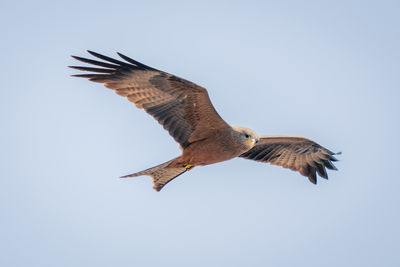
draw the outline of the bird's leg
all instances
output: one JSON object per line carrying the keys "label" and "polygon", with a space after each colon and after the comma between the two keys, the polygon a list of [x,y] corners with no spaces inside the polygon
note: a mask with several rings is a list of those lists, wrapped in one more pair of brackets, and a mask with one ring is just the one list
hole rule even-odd
{"label": "bird's leg", "polygon": [[190,164],[184,164],[184,167],[186,171],[188,171],[195,167],[196,166],[194,166]]}

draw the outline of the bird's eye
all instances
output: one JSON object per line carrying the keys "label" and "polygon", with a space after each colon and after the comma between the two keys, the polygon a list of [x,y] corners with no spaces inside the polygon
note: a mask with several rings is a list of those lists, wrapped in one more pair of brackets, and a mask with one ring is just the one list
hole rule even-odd
{"label": "bird's eye", "polygon": [[244,137],[249,138],[249,135],[247,134],[244,135],[246,136]]}

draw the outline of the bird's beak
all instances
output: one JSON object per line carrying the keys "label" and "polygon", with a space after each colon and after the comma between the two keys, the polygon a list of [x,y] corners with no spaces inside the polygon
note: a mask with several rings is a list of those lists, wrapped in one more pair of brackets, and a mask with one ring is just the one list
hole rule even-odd
{"label": "bird's beak", "polygon": [[254,138],[250,138],[252,139],[247,139],[248,142],[251,147],[253,147],[255,145],[256,141]]}

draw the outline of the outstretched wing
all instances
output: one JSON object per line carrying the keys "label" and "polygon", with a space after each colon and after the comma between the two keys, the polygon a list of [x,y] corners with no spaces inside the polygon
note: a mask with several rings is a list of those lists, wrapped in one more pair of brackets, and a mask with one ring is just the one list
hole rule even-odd
{"label": "outstretched wing", "polygon": [[272,164],[288,168],[294,171],[298,171],[309,179],[312,183],[317,184],[317,172],[322,178],[329,179],[325,168],[333,170],[337,170],[331,161],[338,161],[333,155],[336,154],[332,152],[312,141],[303,137],[296,137],[272,136],[270,137],[261,137],[259,142],[250,150],[239,157],[255,160],[261,162],[268,162]]}
{"label": "outstretched wing", "polygon": [[92,72],[91,74],[80,74],[72,76],[87,78],[91,81],[102,83],[108,88],[112,89],[119,95],[126,97],[138,107],[143,109],[157,120],[183,148],[187,147],[190,143],[212,136],[216,131],[229,126],[218,114],[214,108],[210,100],[206,89],[199,86],[191,82],[170,74],[157,70],[118,53],[119,56],[127,62],[123,62],[91,51],[87,51],[92,55],[104,61],[99,61],[73,56],[77,60],[97,66],[102,67],[100,68],[77,66],[69,66],[75,69]]}

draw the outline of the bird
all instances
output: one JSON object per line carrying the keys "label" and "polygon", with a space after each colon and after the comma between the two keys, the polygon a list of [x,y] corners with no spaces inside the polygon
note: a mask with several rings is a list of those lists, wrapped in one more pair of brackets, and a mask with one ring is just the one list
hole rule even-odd
{"label": "bird", "polygon": [[311,183],[317,184],[317,173],[321,178],[329,179],[326,169],[337,170],[332,162],[339,161],[333,156],[341,153],[334,153],[311,140],[301,136],[260,136],[254,131],[245,127],[233,126],[224,121],[217,112],[212,104],[206,89],[194,83],[169,73],[148,66],[119,53],[120,60],[116,59],[88,50],[89,54],[97,60],[76,56],[72,58],[91,66],[70,66],[68,67],[87,73],[75,74],[70,76],[86,78],[93,82],[103,83],[105,87],[113,90],[117,94],[126,98],[135,104],[137,108],[143,109],[161,124],[180,146],[182,152],[180,156],[152,168],[120,177],[125,178],[146,175],[152,178],[155,191],[159,191],[169,182],[180,175],[198,166],[203,166],[229,160],[238,157],[276,165],[296,171],[308,178]]}

